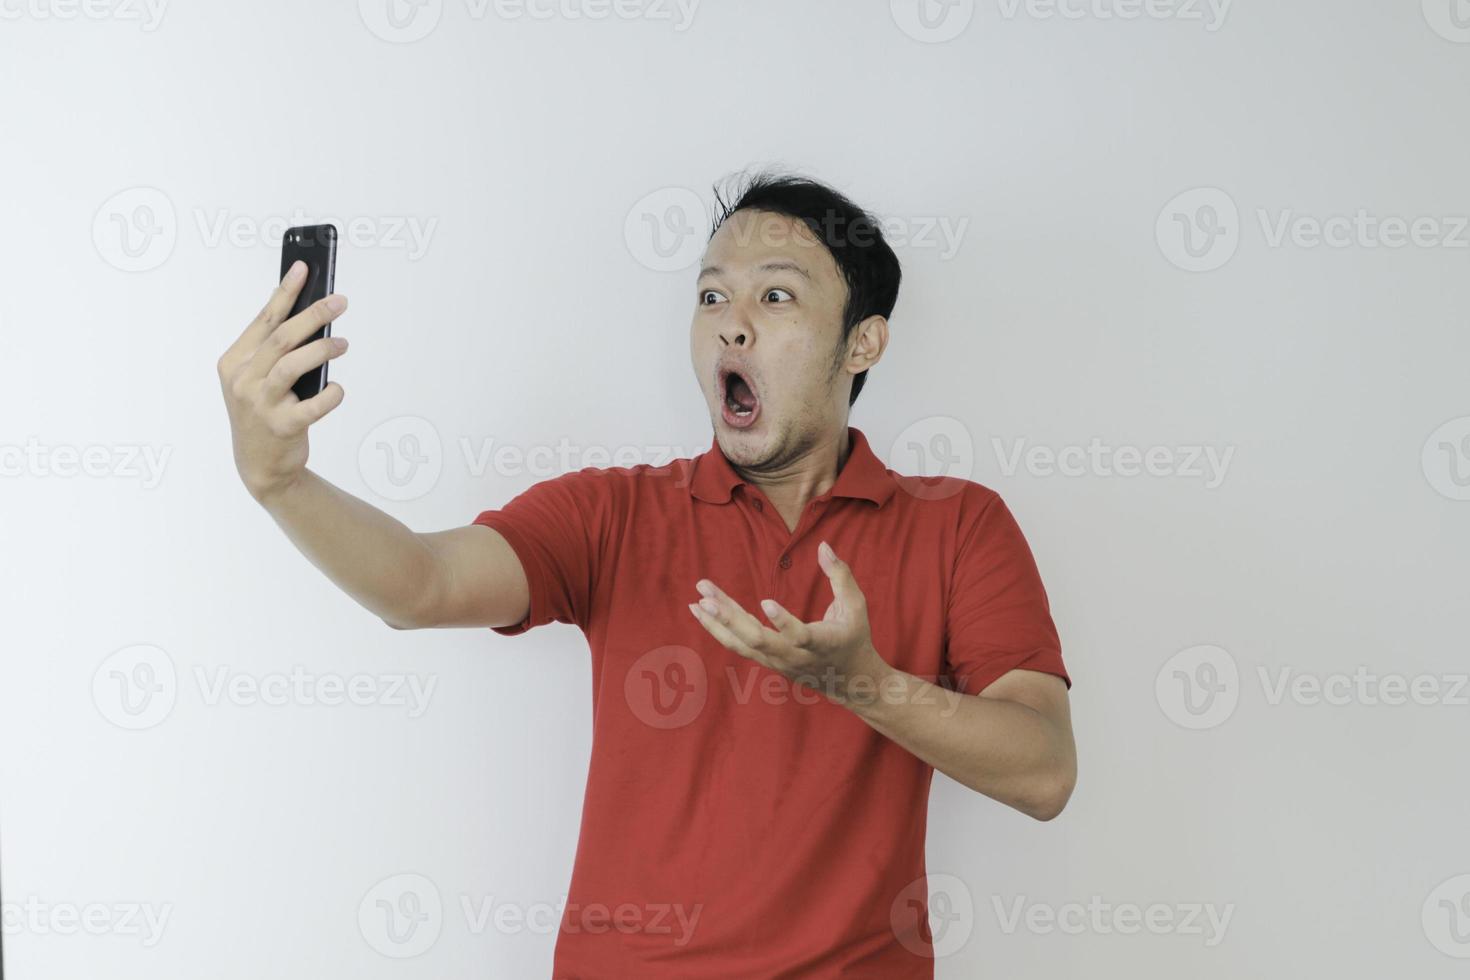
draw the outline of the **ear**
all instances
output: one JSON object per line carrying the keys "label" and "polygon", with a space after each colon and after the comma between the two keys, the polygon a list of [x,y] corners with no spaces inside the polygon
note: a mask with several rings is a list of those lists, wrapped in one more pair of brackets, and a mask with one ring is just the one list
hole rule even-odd
{"label": "ear", "polygon": [[889,340],[888,322],[884,316],[873,315],[860,322],[854,329],[849,339],[848,354],[845,364],[850,373],[856,374],[866,370],[877,364],[886,348]]}

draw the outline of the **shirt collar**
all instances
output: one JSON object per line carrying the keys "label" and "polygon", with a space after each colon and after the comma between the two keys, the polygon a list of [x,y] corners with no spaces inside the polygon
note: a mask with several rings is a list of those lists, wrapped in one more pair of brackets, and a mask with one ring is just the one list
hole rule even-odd
{"label": "shirt collar", "polygon": [[[864,434],[850,425],[847,429],[850,440],[848,456],[828,494],[836,496],[870,500],[881,506],[898,487],[881,460],[874,455]],[[692,474],[689,480],[689,492],[697,498],[713,503],[725,503],[730,501],[734,487],[748,483],[734,470],[715,438],[710,449],[691,460]]]}

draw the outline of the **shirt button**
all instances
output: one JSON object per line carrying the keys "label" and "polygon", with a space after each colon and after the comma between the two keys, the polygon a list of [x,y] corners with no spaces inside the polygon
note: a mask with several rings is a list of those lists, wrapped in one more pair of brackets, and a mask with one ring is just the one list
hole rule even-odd
{"label": "shirt button", "polygon": [[779,566],[784,569],[791,567],[792,561],[790,555],[782,555],[779,561]]}
{"label": "shirt button", "polygon": [[755,508],[759,511],[763,511],[763,503],[760,499],[756,498],[752,501]]}

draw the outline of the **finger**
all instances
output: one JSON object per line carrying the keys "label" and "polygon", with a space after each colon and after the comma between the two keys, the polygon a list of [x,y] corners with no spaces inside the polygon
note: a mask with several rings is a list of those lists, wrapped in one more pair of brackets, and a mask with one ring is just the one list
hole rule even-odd
{"label": "finger", "polygon": [[819,564],[828,576],[835,598],[843,605],[844,609],[854,611],[864,608],[865,599],[847,563],[838,558],[827,542],[821,541],[818,550]]}
{"label": "finger", "polygon": [[260,310],[229,349],[226,356],[244,363],[286,317],[306,279],[306,264],[298,259],[292,265]]}
{"label": "finger", "polygon": [[764,653],[772,640],[779,640],[780,635],[763,624],[736,601],[721,590],[711,581],[703,579],[696,583],[696,587],[705,598],[701,603],[708,602],[713,604],[714,608],[706,610],[747,645]]}
{"label": "finger", "polygon": [[277,362],[317,331],[338,317],[347,307],[346,297],[336,294],[332,294],[312,304],[283,323],[263,341],[255,351],[245,369],[247,378],[257,379],[266,377]]}
{"label": "finger", "polygon": [[719,642],[728,649],[739,655],[768,667],[773,666],[766,658],[743,642],[723,623],[697,603],[691,603],[688,608],[705,629]]}
{"label": "finger", "polygon": [[341,385],[336,382],[329,382],[321,392],[310,398],[285,408],[286,416],[294,431],[300,431],[308,427],[337,407],[344,399],[345,393]]}
{"label": "finger", "polygon": [[766,599],[761,601],[761,607],[777,630],[788,642],[797,647],[811,647],[812,633],[806,623],[786,610],[773,599]]}
{"label": "finger", "polygon": [[348,345],[346,339],[341,337],[324,337],[296,349],[281,358],[266,377],[261,390],[270,403],[278,400],[307,372],[345,353]]}

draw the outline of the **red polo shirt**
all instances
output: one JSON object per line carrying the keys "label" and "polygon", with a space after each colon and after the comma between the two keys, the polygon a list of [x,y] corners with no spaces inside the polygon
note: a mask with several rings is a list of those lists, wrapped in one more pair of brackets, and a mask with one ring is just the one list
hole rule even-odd
{"label": "red polo shirt", "polygon": [[972,695],[1015,667],[1067,676],[1037,565],[1013,517],[996,492],[971,481],[900,476],[885,468],[858,429],[849,427],[850,452],[831,489],[808,503],[793,533],[758,487],[741,479],[718,448],[662,466],[587,468],[542,482],[473,521],[499,530],[519,556],[530,584],[528,617],[496,632],[512,636],[553,620],[579,626],[592,650],[593,742],[575,865],[555,952],[555,978],[932,978],[926,903],[924,845],[931,767],[822,696],[723,648],[688,612],[698,578],[709,578],[764,623],[758,600],[769,596],[806,621],[820,619],[833,594],[815,553],[824,538],[849,565],[866,598],[874,645],[889,664]]}

